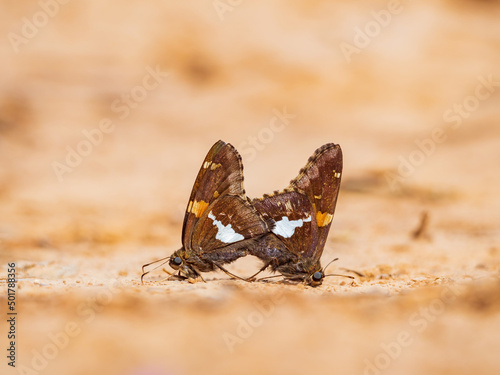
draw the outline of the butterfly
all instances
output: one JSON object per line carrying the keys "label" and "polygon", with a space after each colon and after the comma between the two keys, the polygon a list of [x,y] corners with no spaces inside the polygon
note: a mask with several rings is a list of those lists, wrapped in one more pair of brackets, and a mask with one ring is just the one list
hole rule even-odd
{"label": "butterfly", "polygon": [[243,167],[241,157],[233,146],[222,141],[218,141],[212,147],[206,156],[195,181],[188,203],[183,223],[182,234],[182,247],[169,257],[144,265],[142,279],[148,272],[144,272],[145,267],[163,260],[169,259],[156,268],[168,262],[171,268],[178,271],[176,278],[194,280],[200,277],[202,272],[209,272],[219,269],[234,277],[238,277],[223,268],[223,264],[230,263],[243,256],[247,255],[247,249],[253,246],[255,240],[269,232],[272,222],[266,221],[251,203],[245,193],[244,186]]}
{"label": "butterfly", "polygon": [[274,272],[278,272],[290,281],[303,282],[311,286],[317,286],[321,285],[325,276],[325,272],[321,265],[320,261],[332,222],[339,192],[343,163],[342,151],[339,145],[331,143],[318,148],[308,161],[305,167],[301,169],[297,177],[291,181],[289,186],[283,190],[253,200],[251,204],[261,213],[265,220],[275,221],[269,234],[263,237],[253,246],[249,249],[249,253],[264,261],[264,265],[258,273],[269,267]]}

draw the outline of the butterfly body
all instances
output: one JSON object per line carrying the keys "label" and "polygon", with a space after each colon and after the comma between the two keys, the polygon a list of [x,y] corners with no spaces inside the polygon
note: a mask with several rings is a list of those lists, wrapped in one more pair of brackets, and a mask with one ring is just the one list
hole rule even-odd
{"label": "butterfly body", "polygon": [[256,246],[251,249],[251,254],[260,258],[271,272],[278,272],[290,281],[299,282],[303,282],[309,285],[316,286],[321,284],[320,280],[325,276],[319,260],[301,257],[288,250],[278,237],[273,234],[269,234],[260,240]]}
{"label": "butterfly body", "polygon": [[327,144],[318,149],[287,188],[251,201],[246,196],[243,187],[243,169],[241,159],[235,148],[219,140],[209,151],[198,174],[191,193],[184,219],[182,233],[182,247],[168,258],[169,265],[178,272],[177,278],[193,280],[200,278],[202,273],[220,269],[232,276],[223,266],[249,254],[259,257],[264,263],[261,271],[268,268],[273,272],[278,272],[288,280],[314,286],[321,285],[325,275],[320,261],[334,214],[339,189],[342,170],[342,152],[339,145]]}
{"label": "butterfly body", "polygon": [[325,275],[320,260],[330,228],[334,213],[339,190],[342,170],[342,152],[340,146],[333,144],[326,144],[316,151],[305,166],[287,188],[251,201],[254,206],[266,220],[273,220],[275,224],[267,235],[259,240],[258,244],[249,250],[250,254],[259,257],[264,263],[264,269],[269,267],[271,271],[280,273],[287,279],[291,281],[300,281],[312,286],[320,286]]}
{"label": "butterfly body", "polygon": [[205,158],[195,181],[188,203],[184,219],[182,233],[182,247],[170,256],[168,262],[172,268],[179,271],[178,278],[197,279],[204,272],[214,271],[219,269],[229,273],[221,266],[232,262],[241,257],[247,255],[247,248],[253,246],[255,240],[269,232],[268,224],[247,198],[243,186],[243,168],[240,155],[233,146],[218,140],[212,147]]}
{"label": "butterfly body", "polygon": [[179,271],[182,278],[192,279],[196,279],[201,276],[202,273],[215,271],[219,270],[222,265],[231,263],[248,254],[247,248],[253,246],[254,240],[242,241],[236,244],[221,248],[216,251],[208,252],[193,251],[192,249],[188,249],[182,248],[174,252],[169,259],[169,264],[172,269]]}

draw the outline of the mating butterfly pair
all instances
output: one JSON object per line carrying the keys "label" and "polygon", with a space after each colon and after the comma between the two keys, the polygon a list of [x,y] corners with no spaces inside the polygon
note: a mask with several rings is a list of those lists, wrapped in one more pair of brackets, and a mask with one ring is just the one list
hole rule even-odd
{"label": "mating butterfly pair", "polygon": [[[236,278],[222,266],[249,254],[259,258],[265,263],[258,273],[268,268],[274,272],[278,272],[288,280],[302,282],[312,286],[321,285],[325,274],[320,261],[334,214],[342,174],[342,152],[339,145],[327,144],[316,150],[305,166],[287,188],[251,201],[245,194],[243,186],[243,167],[240,155],[232,145],[219,141],[209,151],[195,181],[183,222],[182,237],[183,246],[169,257],[147,264],[143,268],[165,259],[173,269],[178,270],[177,279],[197,279],[202,273],[219,269]],[[254,275],[247,281],[254,280]]]}

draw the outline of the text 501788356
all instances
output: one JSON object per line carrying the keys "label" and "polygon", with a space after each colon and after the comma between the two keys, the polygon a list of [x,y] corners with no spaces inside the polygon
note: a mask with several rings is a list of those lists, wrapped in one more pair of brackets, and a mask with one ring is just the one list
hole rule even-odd
{"label": "text 501788356", "polygon": [[7,292],[8,296],[7,300],[8,306],[7,318],[7,322],[9,325],[9,329],[7,334],[8,342],[7,353],[8,353],[7,357],[9,366],[15,367],[16,357],[16,319],[17,315],[16,308],[16,276],[15,271],[16,263],[8,263],[7,286],[8,284]]}

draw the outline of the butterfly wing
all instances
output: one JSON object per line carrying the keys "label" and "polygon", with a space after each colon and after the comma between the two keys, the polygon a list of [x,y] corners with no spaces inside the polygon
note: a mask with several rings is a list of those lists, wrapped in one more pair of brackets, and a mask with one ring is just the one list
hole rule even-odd
{"label": "butterfly wing", "polygon": [[333,218],[340,186],[343,163],[342,151],[339,145],[329,143],[317,149],[304,168],[300,171],[298,176],[290,182],[290,188],[302,191],[308,198],[312,204],[317,227],[318,235],[317,243],[312,251],[311,256],[316,260],[320,258],[322,254]]}
{"label": "butterfly wing", "polygon": [[205,210],[197,224],[192,236],[192,248],[200,254],[210,252],[214,250],[229,246],[237,242],[249,239],[263,235],[269,231],[267,224],[251,203],[247,200],[239,196],[226,195],[216,200]]}
{"label": "butterfly wing", "polygon": [[290,252],[301,257],[310,257],[316,247],[318,236],[318,229],[314,209],[308,197],[304,194],[295,189],[287,189],[282,192],[277,192],[271,195],[266,195],[262,198],[252,200],[254,206],[262,215],[267,220],[272,220],[275,222],[272,231],[282,242]]}
{"label": "butterfly wing", "polygon": [[197,224],[210,205],[215,201],[221,197],[228,195],[244,195],[245,193],[243,186],[243,168],[241,158],[239,154],[233,146],[222,141],[218,141],[212,147],[206,156],[195,181],[190,197],[185,215],[183,224],[182,237],[183,244],[186,249],[190,249],[192,240],[193,233]]}

